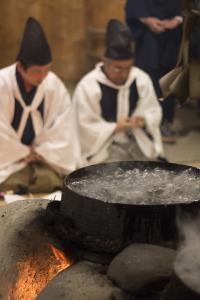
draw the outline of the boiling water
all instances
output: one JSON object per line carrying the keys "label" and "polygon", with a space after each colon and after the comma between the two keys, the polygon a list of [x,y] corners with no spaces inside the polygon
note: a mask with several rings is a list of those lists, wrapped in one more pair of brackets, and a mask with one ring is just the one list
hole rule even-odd
{"label": "boiling water", "polygon": [[94,174],[89,175],[76,180],[71,181],[67,186],[81,195],[111,203],[138,204],[158,204],[181,203],[200,200],[200,176],[194,174],[191,168],[177,174],[177,172],[156,168],[153,170],[140,170],[136,168],[132,170],[124,171],[121,167],[112,172],[107,170],[103,172],[102,170]]}

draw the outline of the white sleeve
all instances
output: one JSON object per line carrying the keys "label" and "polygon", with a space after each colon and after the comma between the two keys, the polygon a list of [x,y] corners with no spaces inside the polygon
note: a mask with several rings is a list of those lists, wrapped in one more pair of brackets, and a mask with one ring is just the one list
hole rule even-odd
{"label": "white sleeve", "polygon": [[163,155],[164,152],[163,147],[160,130],[160,125],[162,118],[162,110],[156,95],[154,89],[152,82],[149,76],[143,72],[142,77],[141,75],[137,81],[137,85],[139,94],[139,98],[137,107],[134,113],[134,115],[142,116],[144,118],[146,127],[148,131],[152,136],[154,141],[154,146],[157,154]]}
{"label": "white sleeve", "polygon": [[[59,170],[64,174],[67,174],[72,171],[76,169],[81,164],[80,149],[80,145],[78,140],[74,114],[69,94],[64,85],[60,82],[58,82],[53,94],[49,95],[46,100],[47,107],[45,117],[45,124],[44,129],[40,135],[36,139],[35,143],[36,151],[51,165]],[[48,102],[50,103],[48,106]]]}
{"label": "white sleeve", "polygon": [[139,100],[138,105],[136,109],[135,114],[142,114],[145,119],[146,125],[149,130],[153,130],[152,129],[160,126],[160,124],[162,117],[162,112],[161,107],[158,100],[151,80],[147,74],[146,73],[142,80],[137,80],[137,84],[139,93]]}
{"label": "white sleeve", "polygon": [[116,127],[116,122],[108,122],[103,119],[101,115],[101,109],[100,104],[101,96],[101,92],[97,82],[93,80],[89,81],[90,80],[83,79],[78,85],[74,93],[73,99],[73,103],[75,108],[76,113],[79,132],[83,156],[87,158],[96,154],[100,151],[112,136]]}
{"label": "white sleeve", "polygon": [[7,167],[12,164],[15,163],[24,158],[29,154],[29,148],[21,143],[21,141],[16,132],[13,128],[11,124],[13,115],[14,107],[14,97],[9,97],[9,91],[0,79],[0,142],[1,146],[0,157],[0,169]]}

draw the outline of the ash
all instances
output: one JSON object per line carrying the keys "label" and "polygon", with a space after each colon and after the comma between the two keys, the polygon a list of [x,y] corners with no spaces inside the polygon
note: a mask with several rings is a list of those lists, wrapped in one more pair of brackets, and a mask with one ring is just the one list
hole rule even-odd
{"label": "ash", "polygon": [[97,173],[82,177],[76,180],[72,180],[68,185],[68,187],[77,193],[87,197],[110,203],[133,204],[147,205],[185,203],[192,201],[198,201],[200,198],[200,177],[196,174],[190,168],[179,173],[172,171],[160,169],[159,167],[152,170],[141,170],[137,168],[125,171],[120,167],[114,171],[109,171],[109,169],[97,172]]}

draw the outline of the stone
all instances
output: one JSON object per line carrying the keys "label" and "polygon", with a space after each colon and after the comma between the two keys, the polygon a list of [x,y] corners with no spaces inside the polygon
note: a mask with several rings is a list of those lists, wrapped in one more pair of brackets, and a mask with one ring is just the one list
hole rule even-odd
{"label": "stone", "polygon": [[[96,264],[86,261],[82,261],[76,263],[67,269],[58,274],[46,287],[39,295],[36,299],[37,300],[88,300],[128,300],[118,288],[112,284],[105,274],[102,274],[102,265]],[[121,298],[117,298],[113,295],[117,292]]]}
{"label": "stone", "polygon": [[121,288],[131,293],[136,294],[147,294],[160,289],[164,287],[168,280],[172,272],[173,267],[173,263],[175,259],[176,251],[172,249],[167,248],[154,245],[142,244],[131,244],[115,257],[110,264],[108,270],[108,275],[110,279],[114,282]]}

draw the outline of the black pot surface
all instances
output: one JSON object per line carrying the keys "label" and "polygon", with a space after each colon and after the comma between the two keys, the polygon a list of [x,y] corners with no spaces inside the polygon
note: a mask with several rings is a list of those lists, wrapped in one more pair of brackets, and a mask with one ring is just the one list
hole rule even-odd
{"label": "black pot surface", "polygon": [[63,217],[66,221],[66,229],[68,233],[68,238],[81,247],[95,252],[116,253],[121,249],[130,243],[137,242],[157,244],[164,244],[169,241],[176,239],[176,229],[175,220],[177,208],[185,211],[198,209],[200,204],[200,170],[196,168],[187,166],[168,163],[148,162],[138,162],[129,161],[125,162],[119,162],[98,164],[77,170],[65,178],[61,203],[60,210]]}

